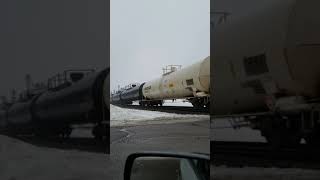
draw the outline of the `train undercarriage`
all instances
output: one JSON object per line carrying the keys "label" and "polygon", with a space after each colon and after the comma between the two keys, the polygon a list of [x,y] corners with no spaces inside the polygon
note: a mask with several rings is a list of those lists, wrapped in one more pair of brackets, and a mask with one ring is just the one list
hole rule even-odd
{"label": "train undercarriage", "polygon": [[257,129],[260,130],[262,136],[266,138],[267,142],[274,146],[296,146],[301,143],[301,140],[304,139],[306,143],[313,146],[316,145],[320,145],[320,134],[319,111],[303,111],[296,115],[285,115],[277,114],[270,116],[259,117],[255,119],[249,121],[253,129]]}
{"label": "train undercarriage", "polygon": [[[70,125],[63,125],[59,126],[55,125],[56,126],[46,126],[28,127],[30,128],[24,127],[23,129],[20,127],[8,127],[6,130],[0,131],[4,134],[15,137],[15,136],[28,135],[26,136],[32,135],[43,138],[70,138],[71,133],[75,129]],[[93,125],[91,132],[93,136],[96,140],[102,140],[106,138],[107,136],[107,130],[109,127],[107,124],[99,123]]]}
{"label": "train undercarriage", "polygon": [[141,100],[143,101],[139,101],[139,105],[142,106],[163,106],[164,101],[162,100]]}
{"label": "train undercarriage", "polygon": [[232,125],[235,129],[242,127],[248,126],[255,130],[259,130],[261,134],[266,140],[269,144],[275,147],[293,147],[299,145],[303,139],[307,145],[314,146],[320,146],[320,112],[319,103],[306,103],[302,104],[291,104],[290,109],[281,107],[276,108],[279,110],[262,113],[239,115],[235,115],[229,119]]}
{"label": "train undercarriage", "polygon": [[[210,105],[210,98],[208,97],[195,97],[193,98],[187,98],[187,100],[194,106],[192,107],[199,108],[205,108],[209,109]],[[139,105],[142,106],[163,106],[164,102],[164,100],[141,100],[143,101],[139,101]],[[126,103],[128,104],[132,104],[132,102],[130,103]],[[173,100],[175,100],[174,98]]]}
{"label": "train undercarriage", "polygon": [[187,98],[187,100],[194,106],[192,107],[199,108],[205,108],[209,109],[210,107],[210,98],[206,96],[207,97],[201,97]]}

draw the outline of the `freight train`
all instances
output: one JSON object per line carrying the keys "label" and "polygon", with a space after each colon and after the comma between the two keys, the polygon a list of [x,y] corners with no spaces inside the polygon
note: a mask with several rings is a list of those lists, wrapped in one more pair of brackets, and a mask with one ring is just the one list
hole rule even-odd
{"label": "freight train", "polygon": [[258,129],[270,144],[277,146],[297,146],[303,138],[309,145],[320,145],[320,17],[318,9],[320,1],[312,0],[258,0],[214,0],[211,12],[212,25],[211,32],[211,56],[213,56],[212,70],[214,74],[212,80],[213,97],[211,103],[211,114],[214,120],[225,118],[235,120],[239,126],[249,124],[253,129]]}
{"label": "freight train", "polygon": [[188,67],[179,70],[174,66],[170,66],[169,71],[164,71],[164,73],[161,77],[151,81],[140,84],[134,84],[123,90],[118,92],[111,95],[111,103],[116,104],[131,104],[135,101],[139,101],[140,106],[162,106],[164,100],[177,99],[186,99],[192,103],[194,107],[201,108],[209,108],[210,102],[210,56]]}
{"label": "freight train", "polygon": [[4,107],[0,112],[0,131],[10,135],[36,135],[48,137],[49,136],[58,136],[69,137],[72,131],[72,125],[85,124],[92,123],[94,126],[92,133],[96,139],[102,139],[108,135],[109,117],[108,118],[109,110],[109,68],[97,72],[90,70],[68,70],[49,79],[47,87],[39,91],[33,90],[28,90],[19,100]]}

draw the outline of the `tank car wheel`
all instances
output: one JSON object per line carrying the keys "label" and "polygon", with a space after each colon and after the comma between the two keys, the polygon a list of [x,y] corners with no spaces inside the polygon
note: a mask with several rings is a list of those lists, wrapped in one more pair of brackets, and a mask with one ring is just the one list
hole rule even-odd
{"label": "tank car wheel", "polygon": [[261,134],[265,137],[267,142],[274,148],[287,147],[295,147],[299,145],[301,140],[301,136],[297,133],[293,131],[290,131],[287,129],[279,127],[274,127],[267,130],[262,131]]}
{"label": "tank car wheel", "polygon": [[261,124],[262,129],[260,130],[261,134],[261,135],[265,137],[267,142],[274,148],[287,147],[294,147],[299,145],[302,137],[301,136],[298,131],[299,130],[294,127],[288,128],[286,125],[286,121],[278,117],[271,117],[261,120]]}
{"label": "tank car wheel", "polygon": [[205,109],[210,109],[210,102],[208,102],[208,103],[204,105]]}
{"label": "tank car wheel", "polygon": [[291,134],[286,133],[282,133],[278,132],[278,133],[273,132],[272,134],[265,137],[267,141],[271,146],[275,148],[286,147],[295,147],[299,145],[300,143],[301,138],[299,136]]}
{"label": "tank car wheel", "polygon": [[139,104],[140,106],[144,107],[145,105],[145,103],[140,101]]}
{"label": "tank car wheel", "polygon": [[199,102],[193,102],[192,104],[194,108],[201,108],[201,104],[200,106]]}

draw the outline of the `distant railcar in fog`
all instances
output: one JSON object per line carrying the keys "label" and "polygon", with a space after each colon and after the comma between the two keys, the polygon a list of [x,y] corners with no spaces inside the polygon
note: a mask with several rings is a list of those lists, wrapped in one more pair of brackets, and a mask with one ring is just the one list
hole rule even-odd
{"label": "distant railcar in fog", "polygon": [[133,101],[139,101],[139,104],[145,106],[162,106],[164,100],[181,99],[186,99],[193,104],[194,107],[201,108],[208,108],[210,104],[210,56],[188,67],[180,69],[181,70],[176,69],[176,66],[172,66],[168,69],[164,73],[161,77],[154,80],[143,83],[140,85],[131,85],[131,86],[111,95],[111,103],[118,104],[132,104]]}
{"label": "distant railcar in fog", "polygon": [[95,125],[92,132],[95,137],[100,139],[107,135],[107,128],[109,124],[108,116],[109,112],[109,83],[108,79],[109,73],[109,68],[99,72],[95,72],[91,70],[70,70],[56,76],[48,80],[48,88],[36,93],[28,92],[27,97],[11,104],[2,111],[0,111],[0,126],[1,130],[12,135],[23,134],[36,134],[42,136],[69,136],[72,131],[71,125],[91,123]]}
{"label": "distant railcar in fog", "polygon": [[212,58],[213,84],[212,115],[217,117],[243,117],[254,129],[259,129],[268,142],[275,145],[298,145],[303,137],[308,144],[320,144],[320,34],[320,17],[318,9],[320,1],[290,0],[264,0],[260,1],[248,0],[241,1],[241,7],[238,0],[216,0],[211,13],[212,19]]}

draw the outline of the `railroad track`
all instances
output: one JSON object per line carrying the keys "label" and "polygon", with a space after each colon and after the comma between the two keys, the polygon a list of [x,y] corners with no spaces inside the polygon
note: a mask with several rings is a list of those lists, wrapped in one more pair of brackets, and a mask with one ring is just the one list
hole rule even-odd
{"label": "railroad track", "polygon": [[144,110],[153,111],[157,111],[170,113],[185,114],[192,114],[205,115],[209,115],[209,110],[207,109],[203,109],[191,107],[172,106],[148,106],[130,105],[115,105],[124,108],[133,109]]}
{"label": "railroad track", "polygon": [[270,146],[266,143],[248,142],[231,142],[215,141],[211,141],[211,163],[218,166],[221,165],[225,165],[233,167],[242,167],[246,166],[261,167],[293,168],[320,169],[320,147],[311,147],[304,144],[294,148],[280,148],[276,149]]}

